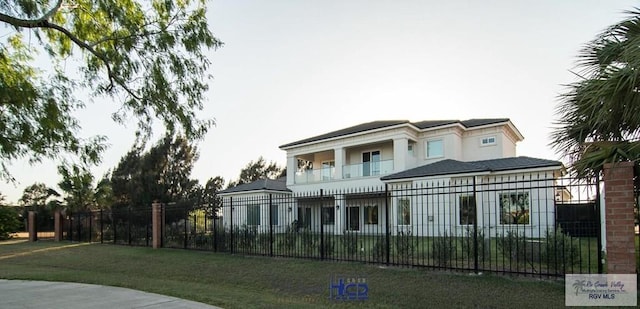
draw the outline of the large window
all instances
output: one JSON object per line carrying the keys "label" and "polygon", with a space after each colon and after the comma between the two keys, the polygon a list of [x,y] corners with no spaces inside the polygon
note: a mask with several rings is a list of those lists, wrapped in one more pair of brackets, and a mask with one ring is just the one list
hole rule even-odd
{"label": "large window", "polygon": [[362,176],[379,175],[380,173],[380,164],[381,158],[380,151],[373,151],[369,152],[363,152],[362,157],[363,167]]}
{"label": "large window", "polygon": [[366,224],[378,224],[378,208],[377,204],[372,206],[366,206],[364,207],[365,215],[365,220]]}
{"label": "large window", "polygon": [[397,224],[400,225],[410,225],[411,223],[411,207],[410,200],[408,199],[399,199],[398,201],[397,214]]}
{"label": "large window", "polygon": [[327,225],[331,225],[335,224],[335,213],[333,207],[324,207],[322,208],[323,224]]}
{"label": "large window", "polygon": [[461,225],[473,225],[476,220],[476,201],[474,195],[469,195],[465,196],[459,196],[459,216],[460,214],[459,223]]}
{"label": "large window", "polygon": [[442,138],[437,140],[431,140],[426,142],[426,157],[428,158],[432,158],[443,157],[444,155],[444,146]]}
{"label": "large window", "polygon": [[255,226],[260,225],[260,205],[248,205],[247,208],[247,213],[246,224],[250,226]]}
{"label": "large window", "polygon": [[271,219],[271,225],[278,225],[279,220],[278,219],[278,205],[274,205],[271,205],[270,213]]}
{"label": "large window", "polygon": [[530,209],[529,192],[514,192],[512,193],[499,193],[500,213],[500,224],[530,224]]}

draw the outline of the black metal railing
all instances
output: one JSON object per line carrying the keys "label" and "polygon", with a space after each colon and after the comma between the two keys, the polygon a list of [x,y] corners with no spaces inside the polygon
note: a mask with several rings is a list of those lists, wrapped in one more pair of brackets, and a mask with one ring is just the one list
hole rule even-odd
{"label": "black metal railing", "polygon": [[[561,276],[567,273],[601,273],[600,208],[598,185],[585,183],[569,178],[554,178],[547,174],[493,177],[474,177],[452,181],[428,181],[411,185],[397,184],[376,188],[298,193],[258,193],[224,196],[222,206],[215,210],[195,204],[162,206],[162,246],[166,247],[225,252],[236,254],[302,258],[337,261],[354,261],[390,265],[483,272],[515,273],[539,276]],[[151,246],[151,206],[144,206],[69,215],[66,238],[72,240],[144,246]]]}

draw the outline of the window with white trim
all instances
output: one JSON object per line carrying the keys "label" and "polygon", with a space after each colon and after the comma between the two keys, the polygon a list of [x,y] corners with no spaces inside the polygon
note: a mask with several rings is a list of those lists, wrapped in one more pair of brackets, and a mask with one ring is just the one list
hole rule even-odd
{"label": "window with white trim", "polygon": [[481,144],[482,146],[495,145],[496,143],[496,138],[495,136],[491,136],[489,137],[485,137],[481,138]]}
{"label": "window with white trim", "polygon": [[247,211],[246,224],[249,226],[255,226],[260,225],[260,205],[248,205],[247,207]]}
{"label": "window with white trim", "polygon": [[514,225],[529,224],[530,222],[530,200],[528,192],[511,192],[507,193],[499,193],[500,215],[500,224]]}
{"label": "window with white trim", "polygon": [[438,139],[436,140],[430,140],[425,142],[426,149],[425,153],[427,158],[432,158],[443,157],[444,155],[444,144],[442,139]]}
{"label": "window with white trim", "polygon": [[398,199],[397,208],[397,225],[410,225],[411,223],[411,206],[410,201],[411,200],[407,199],[402,198],[404,199]]}

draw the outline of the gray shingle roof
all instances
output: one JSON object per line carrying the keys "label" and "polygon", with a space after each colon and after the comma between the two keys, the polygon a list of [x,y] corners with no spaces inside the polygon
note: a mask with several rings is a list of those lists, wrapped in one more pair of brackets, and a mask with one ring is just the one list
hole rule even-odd
{"label": "gray shingle roof", "polygon": [[339,137],[362,132],[398,125],[403,124],[410,124],[421,130],[454,124],[460,124],[467,128],[510,121],[508,118],[496,118],[494,119],[471,119],[462,121],[458,120],[430,120],[415,122],[410,122],[407,120],[390,120],[376,121],[365,123],[339,130],[300,140],[279,146],[283,148],[332,138]]}
{"label": "gray shingle roof", "polygon": [[491,172],[524,169],[530,168],[553,167],[562,167],[562,163],[557,161],[520,156],[522,157],[515,157],[476,161],[464,162],[456,160],[447,159],[397,173],[385,176],[380,179],[384,181],[432,176],[447,175],[468,173]]}
{"label": "gray shingle roof", "polygon": [[397,125],[406,123],[410,122],[407,120],[387,120],[383,121],[375,121],[361,124],[343,129],[331,132],[324,134],[301,140],[279,146],[283,148],[300,144],[317,141],[325,139],[333,138],[366,131]]}
{"label": "gray shingle roof", "polygon": [[286,186],[286,177],[275,179],[260,179],[250,183],[241,184],[237,186],[220,191],[219,194],[234,193],[241,192],[256,191],[260,191],[265,190],[272,191],[291,192]]}

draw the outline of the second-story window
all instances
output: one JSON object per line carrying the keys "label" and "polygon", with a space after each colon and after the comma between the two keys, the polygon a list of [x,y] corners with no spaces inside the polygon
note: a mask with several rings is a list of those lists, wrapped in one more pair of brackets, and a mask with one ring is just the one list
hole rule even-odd
{"label": "second-story window", "polygon": [[489,137],[485,137],[481,138],[481,144],[482,146],[495,145],[496,143],[496,138],[495,136],[491,136]]}
{"label": "second-story window", "polygon": [[426,157],[428,158],[432,158],[443,157],[444,155],[444,146],[442,138],[437,140],[432,140],[426,141]]}

